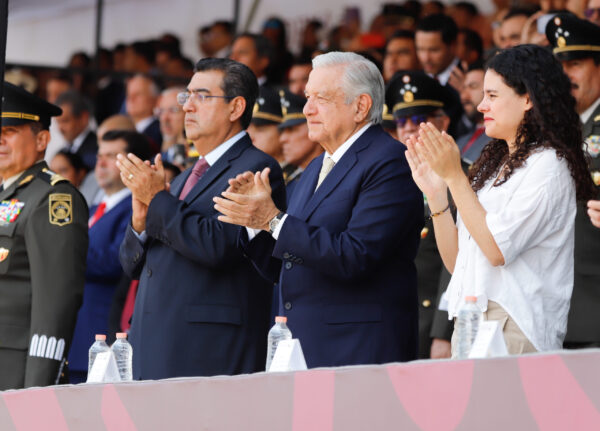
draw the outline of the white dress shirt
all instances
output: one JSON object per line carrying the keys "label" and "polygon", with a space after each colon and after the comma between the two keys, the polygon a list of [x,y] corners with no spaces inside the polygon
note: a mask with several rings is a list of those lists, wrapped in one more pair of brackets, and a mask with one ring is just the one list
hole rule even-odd
{"label": "white dress shirt", "polygon": [[457,219],[458,235],[458,253],[452,277],[447,290],[449,320],[456,317],[467,296],[476,296],[481,311],[487,310],[487,300],[494,301],[504,308],[537,350],[542,351],[561,349],[567,326],[567,319],[574,278],[574,225],[576,209],[575,186],[565,159],[559,160],[554,149],[540,149],[529,156],[524,166],[515,170],[510,178],[502,185],[493,188],[493,180],[489,180],[477,194],[479,201],[486,211],[486,223],[504,257],[505,263],[501,266],[492,266],[467,230],[459,214]]}

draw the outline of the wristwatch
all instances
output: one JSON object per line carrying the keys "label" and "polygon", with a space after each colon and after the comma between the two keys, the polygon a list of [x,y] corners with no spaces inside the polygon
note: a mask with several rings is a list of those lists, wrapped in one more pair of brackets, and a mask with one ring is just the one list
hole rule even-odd
{"label": "wristwatch", "polygon": [[273,234],[275,230],[285,214],[285,213],[280,211],[269,223],[269,234]]}

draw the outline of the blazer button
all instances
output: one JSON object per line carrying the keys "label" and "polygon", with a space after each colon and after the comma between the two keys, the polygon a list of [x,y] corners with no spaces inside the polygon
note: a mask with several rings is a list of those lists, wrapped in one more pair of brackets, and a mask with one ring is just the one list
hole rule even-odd
{"label": "blazer button", "polygon": [[284,268],[288,270],[291,269],[293,265],[292,263],[288,261],[289,262],[286,262],[284,266],[286,267]]}
{"label": "blazer button", "polygon": [[291,310],[292,306],[291,302],[286,302],[284,305],[285,310]]}
{"label": "blazer button", "polygon": [[150,277],[152,276],[152,271],[151,269],[147,269],[147,276]]}
{"label": "blazer button", "polygon": [[423,307],[427,308],[430,307],[431,303],[431,301],[427,299],[422,302]]}

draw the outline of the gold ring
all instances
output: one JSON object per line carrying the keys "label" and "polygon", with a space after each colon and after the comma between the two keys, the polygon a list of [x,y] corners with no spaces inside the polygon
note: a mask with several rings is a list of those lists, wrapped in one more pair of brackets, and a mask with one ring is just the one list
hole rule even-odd
{"label": "gold ring", "polygon": [[129,180],[132,180],[134,177],[134,175],[130,173],[128,177]]}

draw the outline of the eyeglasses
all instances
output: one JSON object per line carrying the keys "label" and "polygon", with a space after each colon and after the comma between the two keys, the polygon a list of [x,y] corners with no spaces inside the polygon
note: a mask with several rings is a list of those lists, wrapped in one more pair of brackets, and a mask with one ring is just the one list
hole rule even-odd
{"label": "eyeglasses", "polygon": [[396,123],[398,127],[404,127],[409,119],[410,119],[413,124],[418,125],[421,123],[426,122],[429,116],[421,114],[423,115],[404,116],[396,117],[394,118]]}
{"label": "eyeglasses", "polygon": [[214,98],[229,99],[233,99],[235,96],[224,96],[208,95],[198,92],[201,90],[192,90],[192,91],[177,93],[177,101],[180,105],[184,105],[190,97],[194,96],[200,103],[206,102],[206,99]]}
{"label": "eyeglasses", "polygon": [[174,107],[166,108],[155,108],[153,111],[155,116],[159,117],[160,116],[165,113],[169,113],[174,114],[178,113],[182,111],[180,107],[178,106],[172,106]]}
{"label": "eyeglasses", "polygon": [[586,8],[584,12],[585,17],[589,19],[590,18],[596,13],[600,15],[600,8]]}

